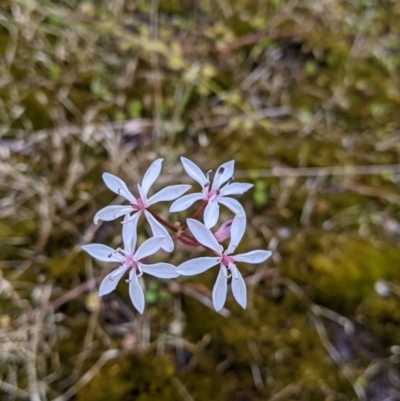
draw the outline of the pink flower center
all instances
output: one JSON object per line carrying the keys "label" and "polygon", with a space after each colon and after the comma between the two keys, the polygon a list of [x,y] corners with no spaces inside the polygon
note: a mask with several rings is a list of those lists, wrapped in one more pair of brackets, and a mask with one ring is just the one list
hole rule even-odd
{"label": "pink flower center", "polygon": [[226,255],[223,255],[222,259],[222,263],[227,267],[230,267],[228,266],[234,263],[234,259],[233,258]]}
{"label": "pink flower center", "polygon": [[142,210],[146,209],[146,208],[141,198],[137,198],[136,203],[132,204],[132,208],[138,210]]}
{"label": "pink flower center", "polygon": [[218,196],[219,190],[217,189],[212,189],[211,191],[207,192],[206,193],[204,197],[204,200],[208,200],[211,199],[216,193]]}
{"label": "pink flower center", "polygon": [[133,256],[129,256],[131,257],[127,257],[124,263],[127,268],[136,270],[137,268],[137,264],[135,260],[134,262]]}

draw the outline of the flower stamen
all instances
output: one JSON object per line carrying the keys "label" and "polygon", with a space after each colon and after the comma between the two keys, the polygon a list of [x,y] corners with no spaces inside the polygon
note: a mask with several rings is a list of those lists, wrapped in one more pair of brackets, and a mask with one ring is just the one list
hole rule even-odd
{"label": "flower stamen", "polygon": [[[125,224],[131,222],[135,217],[134,218],[135,214],[134,214],[127,220],[125,220],[121,222],[121,224]],[[136,210],[137,210],[134,206],[133,204],[132,207]]]}
{"label": "flower stamen", "polygon": [[228,279],[233,275],[231,274],[227,274],[227,270],[226,268],[223,272],[224,275],[226,279]]}
{"label": "flower stamen", "polygon": [[116,253],[120,253],[124,256],[128,256],[130,254],[127,251],[119,247],[116,249],[115,249],[113,253],[115,254]]}
{"label": "flower stamen", "polygon": [[237,271],[235,270],[237,269],[233,269],[233,272],[231,268],[232,274],[234,279],[239,279],[239,276]]}

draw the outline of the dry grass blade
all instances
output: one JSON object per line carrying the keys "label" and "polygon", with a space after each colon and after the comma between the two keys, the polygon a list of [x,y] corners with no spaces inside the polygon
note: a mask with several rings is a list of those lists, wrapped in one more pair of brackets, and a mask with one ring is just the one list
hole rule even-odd
{"label": "dry grass blade", "polygon": [[97,361],[77,382],[75,385],[70,388],[62,395],[53,399],[52,401],[66,401],[73,397],[81,388],[91,381],[98,371],[109,361],[116,358],[120,355],[120,351],[116,349],[112,349],[103,353],[101,357]]}

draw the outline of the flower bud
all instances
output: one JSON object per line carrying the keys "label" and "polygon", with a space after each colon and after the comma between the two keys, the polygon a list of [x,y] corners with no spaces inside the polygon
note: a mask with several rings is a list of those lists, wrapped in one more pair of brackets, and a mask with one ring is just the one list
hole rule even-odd
{"label": "flower bud", "polygon": [[229,238],[230,236],[231,231],[231,227],[233,219],[229,219],[222,223],[218,230],[214,233],[214,235],[218,242],[220,243]]}

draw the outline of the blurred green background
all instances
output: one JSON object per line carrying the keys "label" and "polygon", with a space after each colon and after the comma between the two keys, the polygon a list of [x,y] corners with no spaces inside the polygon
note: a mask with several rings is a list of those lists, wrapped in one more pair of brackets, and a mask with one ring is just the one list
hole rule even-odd
{"label": "blurred green background", "polygon": [[[69,400],[298,401],[400,400],[400,223],[399,218],[400,200],[400,51],[400,2],[393,0],[198,0],[57,0],[4,0],[0,2],[0,388],[1,400]],[[121,242],[119,221],[95,226],[91,223],[95,212],[115,199],[101,181],[104,170],[124,178],[133,190],[154,158],[164,157],[164,168],[156,188],[187,180],[178,160],[183,154],[207,170],[234,158],[236,162],[236,180],[255,183],[254,188],[240,198],[248,214],[248,229],[239,250],[272,249],[272,259],[258,266],[240,265],[248,284],[248,308],[244,312],[230,296],[221,315],[209,308],[216,269],[192,278],[163,281],[147,278],[145,315],[136,315],[123,282],[111,295],[98,300],[96,282],[111,268],[81,253],[80,244],[97,241],[116,247]],[[178,247],[174,254],[155,257],[176,264],[201,253]],[[140,227],[141,241],[147,237],[146,227]],[[167,207],[156,210],[165,216]],[[185,219],[184,212],[172,218]],[[226,209],[221,217],[231,217]]]}

